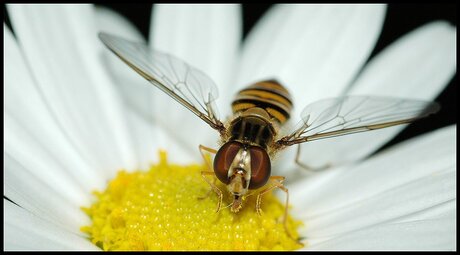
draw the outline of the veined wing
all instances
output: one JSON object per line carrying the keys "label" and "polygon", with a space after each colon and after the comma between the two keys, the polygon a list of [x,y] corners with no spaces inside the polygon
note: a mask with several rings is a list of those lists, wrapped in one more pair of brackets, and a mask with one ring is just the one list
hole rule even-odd
{"label": "veined wing", "polygon": [[282,138],[277,141],[278,145],[285,146],[326,138],[379,129],[411,122],[429,115],[438,111],[441,106],[434,102],[386,97],[370,96],[347,96],[345,97],[326,99],[315,102],[305,107],[301,115],[302,119],[294,131],[290,134]]}
{"label": "veined wing", "polygon": [[104,44],[114,53],[129,66],[143,77],[191,111],[219,132],[223,132],[224,127],[222,123],[218,118],[214,100],[218,97],[218,91],[216,86],[212,80],[204,73],[172,55],[151,49],[147,45],[142,43],[132,42],[117,36],[101,32],[98,36]]}

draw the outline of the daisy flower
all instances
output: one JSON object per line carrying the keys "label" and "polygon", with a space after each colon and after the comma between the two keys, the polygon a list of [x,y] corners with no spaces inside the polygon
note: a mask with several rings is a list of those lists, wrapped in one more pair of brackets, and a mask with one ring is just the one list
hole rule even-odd
{"label": "daisy flower", "polygon": [[[80,207],[89,207],[94,201],[92,190],[106,190],[119,195],[133,176],[142,174],[135,169],[150,169],[159,172],[170,169],[162,180],[157,196],[164,196],[169,202],[161,205],[169,210],[153,226],[135,225],[139,228],[168,229],[154,237],[159,240],[172,231],[167,225],[198,231],[192,244],[217,245],[215,241],[239,233],[238,246],[224,247],[257,249],[275,243],[270,249],[281,249],[282,237],[275,229],[280,225],[261,220],[261,229],[251,229],[259,219],[252,208],[245,211],[249,223],[228,225],[223,230],[207,224],[207,217],[228,217],[228,209],[214,214],[213,195],[199,203],[195,198],[200,191],[188,190],[190,183],[197,180],[206,185],[199,175],[192,177],[183,171],[199,171],[201,166],[189,164],[202,161],[197,149],[199,144],[215,147],[219,135],[188,111],[154,88],[104,48],[97,36],[98,31],[110,32],[135,41],[145,41],[132,24],[111,10],[90,5],[7,5],[14,34],[4,23],[4,138],[4,198],[4,250],[97,250],[108,247],[90,241],[80,228],[94,224]],[[386,11],[386,5],[278,5],[271,8],[255,26],[241,45],[241,8],[237,5],[159,5],[154,7],[148,43],[151,47],[173,54],[207,73],[219,87],[220,98],[217,102],[221,118],[229,115],[232,95],[245,85],[267,78],[276,78],[292,92],[295,107],[292,114],[295,124],[303,106],[318,99],[348,94],[367,94],[433,100],[456,73],[456,28],[444,21],[428,23],[407,34],[368,60],[381,31]],[[402,126],[306,144],[302,152],[313,167],[332,162],[333,168],[313,175],[299,169],[294,163],[295,149],[286,150],[272,165],[277,174],[286,176],[290,197],[291,226],[303,222],[298,231],[305,250],[456,250],[456,125],[450,125],[397,145],[368,157],[402,130]],[[182,198],[167,192],[171,187],[182,188],[196,201],[179,208],[169,206]],[[127,224],[120,215],[125,212],[113,210],[108,206],[99,209],[107,212],[113,229]],[[205,210],[206,214],[188,214],[189,219],[177,219],[177,210]],[[164,249],[188,249],[178,241],[158,244]],[[265,210],[267,215],[280,209],[274,196],[265,199],[272,210]],[[136,215],[140,219],[150,216],[151,211],[140,208]],[[269,241],[256,244],[245,242],[266,235]],[[158,149],[167,150],[168,163]],[[225,249],[217,246],[203,246],[202,249]],[[137,237],[126,235],[134,243]],[[150,176],[141,176],[150,183]],[[97,198],[105,199],[100,191]]]}

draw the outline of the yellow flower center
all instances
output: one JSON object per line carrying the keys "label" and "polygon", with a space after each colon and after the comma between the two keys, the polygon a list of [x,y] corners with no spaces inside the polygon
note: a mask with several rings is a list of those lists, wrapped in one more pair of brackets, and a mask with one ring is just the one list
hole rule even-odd
{"label": "yellow flower center", "polygon": [[[255,196],[250,196],[245,199],[242,210],[237,213],[230,212],[230,208],[223,208],[216,214],[216,207],[218,199],[214,192],[204,199],[197,199],[205,196],[210,189],[209,185],[202,179],[200,172],[206,168],[202,165],[194,165],[182,166],[167,163],[166,152],[160,152],[160,163],[152,166],[149,171],[138,171],[130,173],[122,170],[109,184],[107,190],[100,192],[94,192],[97,199],[89,208],[81,208],[92,218],[92,225],[82,227],[81,231],[87,233],[91,241],[104,250],[293,250],[303,247],[293,239],[298,239],[297,227],[301,225],[300,221],[295,221],[289,216],[287,222],[288,230],[293,238],[289,237],[281,220],[284,215],[284,205],[270,192],[262,196],[262,208],[263,212],[260,217],[255,210]],[[218,187],[224,192],[223,206],[231,203],[231,198],[223,185]]]}

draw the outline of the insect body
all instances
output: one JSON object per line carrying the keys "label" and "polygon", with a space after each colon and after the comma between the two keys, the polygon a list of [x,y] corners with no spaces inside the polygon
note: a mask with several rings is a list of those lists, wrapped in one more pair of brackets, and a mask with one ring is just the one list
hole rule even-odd
{"label": "insect body", "polygon": [[[242,206],[242,200],[249,190],[257,190],[256,210],[260,213],[260,203],[262,195],[274,188],[279,188],[287,194],[284,221],[286,226],[288,191],[283,185],[284,177],[271,175],[271,160],[278,152],[287,147],[298,144],[298,150],[304,142],[384,128],[411,122],[438,111],[439,105],[433,102],[374,96],[347,96],[325,99],[307,105],[302,112],[300,122],[289,134],[279,135],[280,126],[289,119],[292,106],[292,101],[288,92],[281,84],[273,80],[258,82],[240,91],[232,104],[233,116],[224,124],[217,116],[214,103],[217,93],[217,88],[211,79],[204,73],[173,56],[148,48],[145,44],[128,41],[122,38],[100,32],[99,37],[107,47],[128,65],[151,83],[191,111],[219,133],[221,138],[221,148],[216,150],[200,145],[200,150],[215,153],[213,171],[202,171],[202,175],[219,197],[217,211],[219,211],[223,195],[216,185],[204,176],[212,175],[225,184],[233,199],[231,210],[237,212]],[[301,159],[298,152],[296,162],[300,163]]]}
{"label": "insect body", "polygon": [[228,132],[230,137],[221,148],[217,151],[214,162],[214,171],[216,176],[222,183],[227,184],[228,190],[234,197],[234,202],[232,207],[232,211],[238,211],[241,207],[241,198],[250,190],[254,190],[263,187],[268,181],[271,174],[271,162],[267,150],[273,148],[274,139],[278,131],[278,126],[286,122],[289,116],[292,105],[289,93],[282,85],[275,81],[265,81],[257,83],[242,90],[238,93],[232,104],[233,113],[237,116],[230,123]]}

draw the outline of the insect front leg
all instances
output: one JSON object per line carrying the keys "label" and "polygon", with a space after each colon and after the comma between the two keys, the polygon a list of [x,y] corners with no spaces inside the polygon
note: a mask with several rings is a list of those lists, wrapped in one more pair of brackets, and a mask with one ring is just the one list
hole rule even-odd
{"label": "insect front leg", "polygon": [[295,159],[295,163],[301,167],[303,169],[312,173],[322,171],[331,167],[331,164],[326,164],[320,167],[313,167],[309,166],[306,164],[301,162],[300,159],[300,151],[301,147],[300,143],[297,147],[296,157]]}
{"label": "insect front leg", "polygon": [[262,190],[258,193],[256,200],[256,211],[260,216],[262,211],[261,208],[261,201],[262,195],[270,191],[275,188],[279,188],[286,192],[287,195],[286,200],[286,214],[287,212],[287,208],[289,197],[288,190],[284,186],[282,183],[284,182],[285,178],[284,176],[271,176],[269,179],[273,185]]}
{"label": "insect front leg", "polygon": [[201,174],[204,180],[211,186],[211,190],[213,190],[218,195],[219,199],[218,201],[216,213],[220,211],[221,206],[223,198],[223,194],[221,190],[213,183],[206,178],[205,175],[210,175],[215,176],[214,172],[205,171],[201,171]]}
{"label": "insect front leg", "polygon": [[[204,180],[209,184],[211,188],[204,197],[199,197],[200,200],[208,197],[211,192],[212,191],[213,191],[217,194],[219,199],[218,201],[216,213],[217,212],[221,211],[220,210],[223,198],[223,194],[221,190],[217,187],[215,183],[216,181],[215,174],[213,170],[212,166],[208,159],[204,153],[204,151],[211,152],[209,153],[216,154],[217,150],[204,146],[200,144],[199,147],[200,153],[202,156],[208,167],[208,171],[201,171],[201,174]],[[214,177],[212,183],[207,177],[206,179],[205,175],[210,175]]]}
{"label": "insect front leg", "polygon": [[[217,150],[210,148],[200,144],[199,146],[199,150],[201,155],[205,162],[208,168],[208,171],[206,172],[213,172],[213,169],[208,157],[207,158],[203,151],[211,152],[209,153],[216,154],[217,152]],[[199,200],[202,200],[206,198],[210,195],[213,190],[212,185],[211,187],[205,195],[201,197],[198,197]],[[213,178],[213,183],[215,187],[216,179],[217,178]]]}
{"label": "insect front leg", "polygon": [[217,152],[217,150],[210,148],[200,144],[199,146],[199,150],[201,155],[206,163],[209,171],[213,171],[211,164],[208,159],[204,153],[204,151],[210,152],[211,153],[215,155]]}
{"label": "insect front leg", "polygon": [[262,195],[266,193],[275,188],[279,188],[280,189],[284,192],[286,193],[285,207],[285,211],[283,217],[283,225],[288,236],[292,239],[300,244],[297,240],[293,238],[288,229],[287,222],[288,213],[289,195],[288,189],[283,185],[285,178],[284,176],[271,176],[269,179],[273,185],[264,189],[261,191],[259,193],[256,200],[256,210],[259,215],[261,214],[261,199]]}

